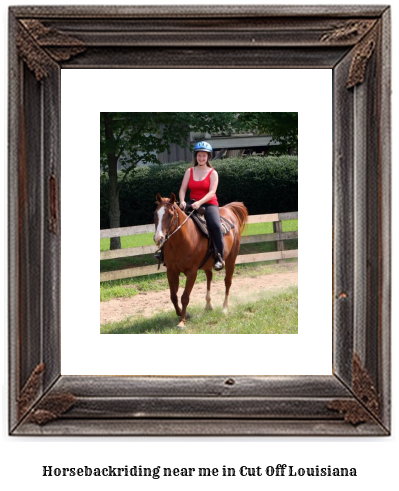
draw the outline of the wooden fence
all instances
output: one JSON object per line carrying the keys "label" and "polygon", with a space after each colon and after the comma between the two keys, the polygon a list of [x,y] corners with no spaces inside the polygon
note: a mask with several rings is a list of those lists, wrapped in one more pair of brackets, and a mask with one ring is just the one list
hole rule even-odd
{"label": "wooden fence", "polygon": [[[295,239],[298,237],[298,232],[282,232],[282,221],[294,219],[298,219],[298,212],[282,213],[260,215],[252,215],[248,217],[248,223],[262,223],[273,222],[273,227],[274,233],[244,236],[241,239],[241,244],[276,241],[278,251],[252,254],[239,254],[235,264],[239,264],[274,260],[281,261],[285,259],[298,257],[298,250],[284,250],[284,240]],[[166,268],[162,264],[159,270],[157,264],[149,266],[137,267],[100,273],[100,282],[133,277],[162,272],[166,272]],[[142,255],[154,253],[158,249],[156,245],[146,246],[105,251],[100,252],[100,260],[112,259]],[[100,231],[100,238],[106,238],[127,236],[146,233],[155,233],[154,224],[129,227],[108,229]]]}

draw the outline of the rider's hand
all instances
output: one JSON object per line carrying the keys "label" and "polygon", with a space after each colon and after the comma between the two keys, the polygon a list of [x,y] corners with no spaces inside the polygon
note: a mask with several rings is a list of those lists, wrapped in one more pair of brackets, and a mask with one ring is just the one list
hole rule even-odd
{"label": "rider's hand", "polygon": [[194,210],[198,210],[196,209],[200,208],[201,205],[197,202],[195,202],[191,204],[191,206]]}
{"label": "rider's hand", "polygon": [[186,202],[184,201],[180,201],[179,207],[181,208],[179,209],[185,210],[186,206]]}

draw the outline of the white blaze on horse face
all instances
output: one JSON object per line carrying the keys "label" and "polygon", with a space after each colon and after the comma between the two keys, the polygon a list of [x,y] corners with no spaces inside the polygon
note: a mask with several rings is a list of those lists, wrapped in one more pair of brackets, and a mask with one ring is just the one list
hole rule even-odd
{"label": "white blaze on horse face", "polygon": [[155,244],[159,246],[162,243],[165,238],[165,237],[162,230],[162,225],[163,219],[165,212],[165,206],[163,206],[157,211],[158,217],[158,223],[154,237]]}

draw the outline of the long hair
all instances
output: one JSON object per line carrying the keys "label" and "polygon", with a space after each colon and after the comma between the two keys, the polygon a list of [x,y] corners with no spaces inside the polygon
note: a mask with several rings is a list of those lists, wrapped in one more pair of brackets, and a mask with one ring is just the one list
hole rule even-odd
{"label": "long hair", "polygon": [[[206,165],[211,168],[213,168],[212,164],[211,163],[211,153],[208,153],[207,151],[208,157]],[[197,158],[197,153],[199,152],[195,152],[194,155],[193,165],[194,167],[198,165]]]}

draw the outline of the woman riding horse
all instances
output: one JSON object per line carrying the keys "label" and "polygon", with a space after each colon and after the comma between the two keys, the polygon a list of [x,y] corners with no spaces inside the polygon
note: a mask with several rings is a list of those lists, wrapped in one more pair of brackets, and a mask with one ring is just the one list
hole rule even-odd
{"label": "woman riding horse", "polygon": [[190,191],[190,205],[192,209],[196,210],[201,207],[205,208],[205,219],[216,248],[214,268],[217,271],[223,269],[224,265],[223,258],[224,254],[223,237],[220,223],[219,205],[216,194],[219,180],[218,174],[212,166],[210,159],[212,152],[212,147],[208,142],[202,141],[195,144],[193,166],[185,172],[179,193],[180,203],[180,208],[184,211],[187,205],[185,198],[188,188]]}
{"label": "woman riding horse", "polygon": [[[180,321],[177,327],[181,328],[185,326],[190,295],[196,279],[198,270],[204,269],[207,279],[206,309],[212,309],[211,299],[212,265],[217,270],[221,270],[225,265],[225,298],[223,304],[223,311],[227,313],[230,289],[237,256],[239,251],[242,232],[248,217],[248,211],[243,203],[235,202],[226,205],[219,209],[216,193],[218,182],[218,175],[209,162],[212,147],[206,142],[199,142],[195,147],[195,156],[193,168],[186,170],[179,193],[180,201],[180,208],[177,204],[176,196],[172,192],[169,198],[163,198],[158,193],[156,197],[157,207],[155,213],[155,230],[154,241],[163,251],[170,291],[170,297]],[[206,216],[208,227],[213,237],[218,254],[218,258],[215,263],[208,253],[208,240],[193,221],[182,211],[186,208],[185,195],[188,188],[191,192],[191,199],[196,200],[190,206],[195,210],[203,206],[206,210]],[[179,278],[181,272],[187,277],[184,292],[181,298],[182,307],[180,308],[177,295],[179,287]],[[231,225],[231,229],[223,236],[221,230],[220,215]]]}

